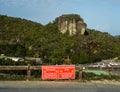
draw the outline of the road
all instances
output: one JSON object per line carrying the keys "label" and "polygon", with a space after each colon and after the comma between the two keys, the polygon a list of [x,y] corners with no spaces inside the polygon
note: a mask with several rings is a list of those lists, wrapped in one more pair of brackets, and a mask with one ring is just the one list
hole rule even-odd
{"label": "road", "polygon": [[120,92],[120,88],[86,88],[88,89],[84,88],[46,88],[48,89],[42,88],[19,88],[21,89],[17,88],[3,88],[1,89],[0,87],[0,92]]}
{"label": "road", "polygon": [[14,82],[10,81],[4,82],[5,81],[0,81],[0,92],[120,92],[120,83],[118,82],[110,84],[112,83],[106,83],[98,82],[94,83],[88,82],[89,83],[73,82],[65,81],[63,82],[59,81],[61,82],[57,81],[59,82],[51,81],[31,81],[33,82],[29,81],[31,82],[27,81],[21,81],[23,82],[19,81],[15,82],[14,80]]}
{"label": "road", "polygon": [[78,88],[0,88],[0,92],[120,92],[120,88],[117,87],[116,89],[116,87],[112,88],[109,87],[105,88],[100,87],[90,88],[83,88],[85,87],[81,88],[82,87]]}

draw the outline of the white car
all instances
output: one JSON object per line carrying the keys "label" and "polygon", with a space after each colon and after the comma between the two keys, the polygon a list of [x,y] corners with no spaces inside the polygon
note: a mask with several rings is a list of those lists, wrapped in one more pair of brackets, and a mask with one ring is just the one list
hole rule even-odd
{"label": "white car", "polygon": [[99,65],[97,64],[93,64],[92,67],[99,67]]}
{"label": "white car", "polygon": [[95,63],[97,64],[93,64],[92,67],[105,67],[107,66],[103,63]]}
{"label": "white car", "polygon": [[107,66],[103,63],[99,63],[99,67],[105,67]]}
{"label": "white car", "polygon": [[115,66],[119,64],[116,63],[108,63],[112,66]]}

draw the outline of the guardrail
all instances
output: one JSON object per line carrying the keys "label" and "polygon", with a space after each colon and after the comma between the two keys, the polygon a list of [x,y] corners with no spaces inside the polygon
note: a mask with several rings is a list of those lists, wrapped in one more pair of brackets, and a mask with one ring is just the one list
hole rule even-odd
{"label": "guardrail", "polygon": [[[28,80],[31,76],[31,70],[41,70],[41,66],[33,66],[30,65],[26,66],[0,66],[0,71],[3,70],[19,70],[17,71],[22,70],[26,70],[27,72],[27,78]],[[84,67],[76,66],[76,70],[79,71],[79,78],[83,79],[82,78],[82,70],[104,70],[109,72],[112,71],[120,71],[120,67],[96,67],[98,68],[91,67]]]}
{"label": "guardrail", "polygon": [[31,76],[31,70],[40,70],[41,68],[41,66],[33,66],[27,65],[29,66],[0,66],[0,70],[26,70],[27,72],[27,78],[28,80]]}

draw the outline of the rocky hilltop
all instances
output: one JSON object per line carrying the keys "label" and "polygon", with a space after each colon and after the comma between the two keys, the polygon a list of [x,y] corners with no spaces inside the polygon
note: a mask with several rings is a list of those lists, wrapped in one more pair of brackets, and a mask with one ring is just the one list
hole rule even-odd
{"label": "rocky hilltop", "polygon": [[56,21],[58,25],[58,29],[61,33],[65,34],[63,33],[68,33],[70,35],[79,34],[77,33],[84,35],[87,28],[87,26],[83,19],[79,16],[81,15],[73,14],[66,14],[68,15],[63,15],[57,18],[56,17]]}

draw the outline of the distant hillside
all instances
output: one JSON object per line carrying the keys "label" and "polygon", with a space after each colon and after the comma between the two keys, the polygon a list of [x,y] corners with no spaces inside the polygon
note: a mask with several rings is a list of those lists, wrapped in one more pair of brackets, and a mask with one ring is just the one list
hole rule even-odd
{"label": "distant hillside", "polygon": [[37,23],[27,20],[19,18],[15,18],[2,15],[0,15],[0,38],[1,36],[0,43],[1,43],[5,42],[10,43],[18,42],[19,40],[23,40],[21,39],[27,36],[31,36],[29,35],[34,34],[38,31],[40,31],[40,30],[43,26],[41,24]]}
{"label": "distant hillside", "polygon": [[120,38],[120,35],[117,35],[114,37],[119,38]]}
{"label": "distant hillside", "polygon": [[99,31],[95,30],[87,29],[88,35],[81,35],[75,34],[77,35],[70,36],[66,33],[67,34],[62,34],[59,30],[58,32],[58,27],[57,23],[53,22],[54,23],[48,23],[47,25],[43,26],[42,24],[34,22],[19,18],[15,18],[6,16],[0,15],[0,54],[2,54],[2,53],[8,56],[16,56],[23,57],[28,56],[32,57],[33,56],[42,58],[45,64],[69,64],[74,63],[72,64],[83,63],[90,63],[94,62],[99,61],[102,59],[106,59],[118,56],[120,56],[120,39],[114,37],[107,33],[103,33]]}

